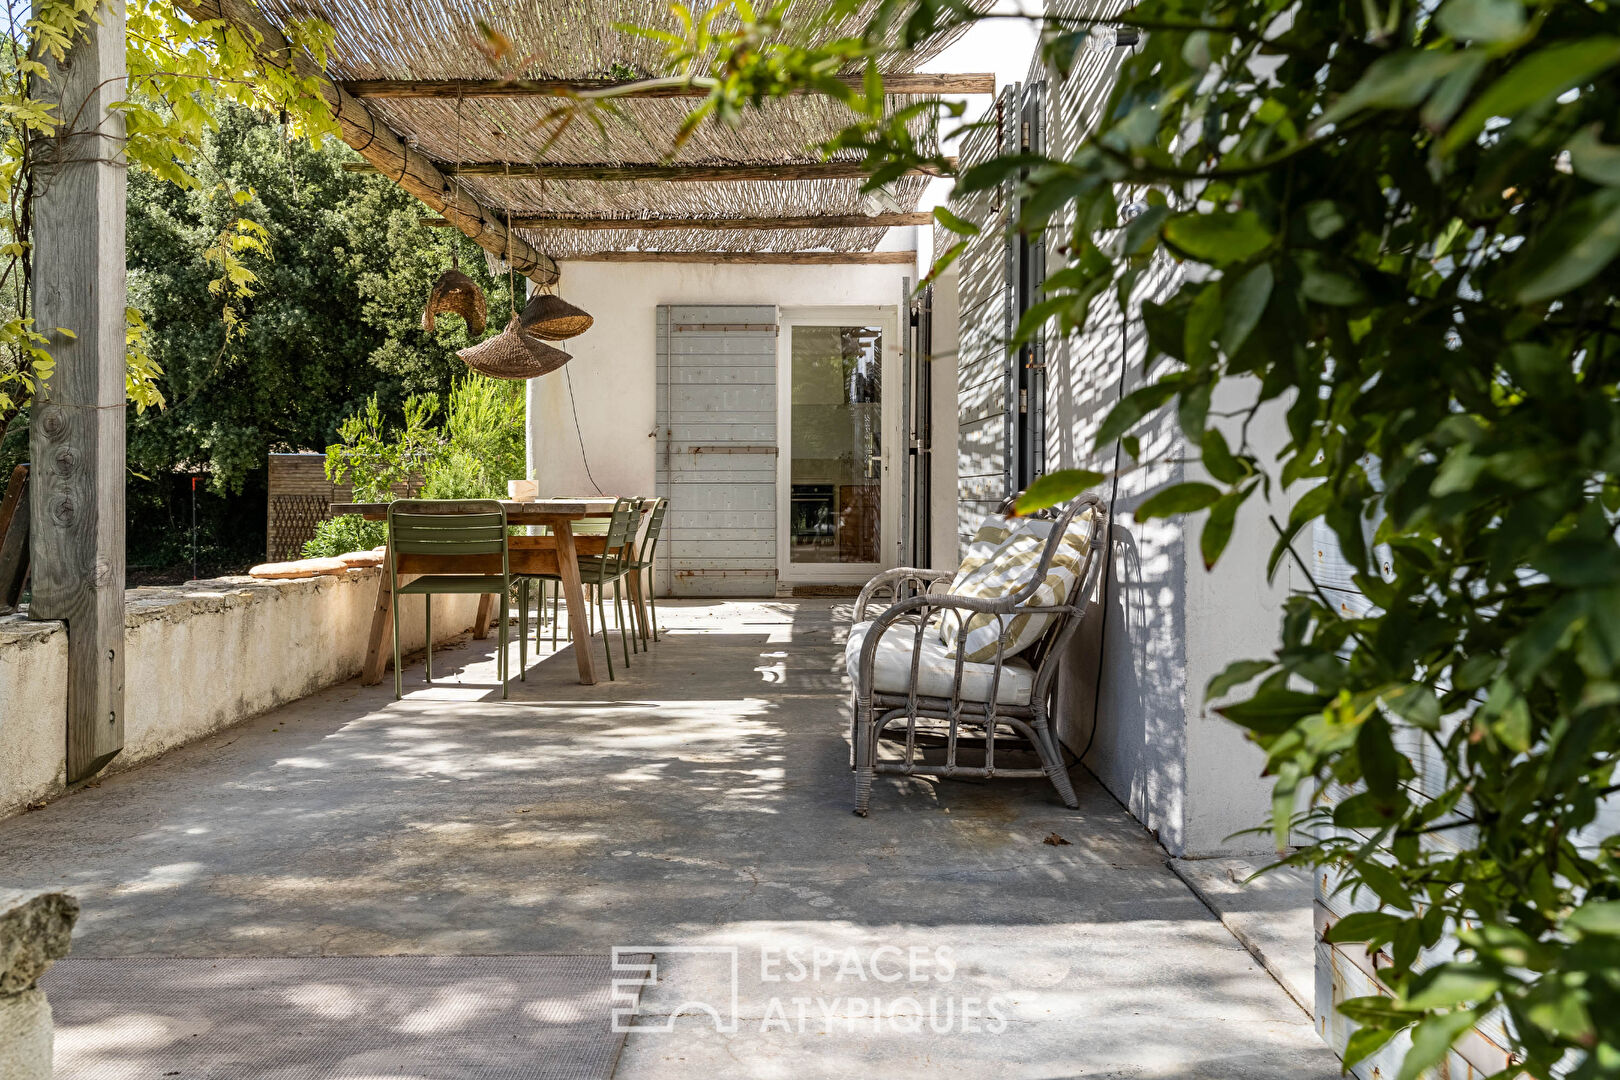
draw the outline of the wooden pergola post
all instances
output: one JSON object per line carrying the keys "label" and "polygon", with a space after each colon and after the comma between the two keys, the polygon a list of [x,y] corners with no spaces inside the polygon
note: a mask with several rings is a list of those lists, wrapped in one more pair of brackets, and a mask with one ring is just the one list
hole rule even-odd
{"label": "wooden pergola post", "polygon": [[50,78],[35,81],[35,95],[55,103],[64,128],[42,151],[34,169],[33,287],[36,328],[48,335],[56,369],[37,396],[31,413],[31,617],[67,623],[68,651],[66,762],[69,783],[90,777],[122,749],[124,696],[125,482],[125,334],[126,330],[124,121],[109,105],[125,96],[125,22],[122,2],[109,0],[60,65],[47,61]]}

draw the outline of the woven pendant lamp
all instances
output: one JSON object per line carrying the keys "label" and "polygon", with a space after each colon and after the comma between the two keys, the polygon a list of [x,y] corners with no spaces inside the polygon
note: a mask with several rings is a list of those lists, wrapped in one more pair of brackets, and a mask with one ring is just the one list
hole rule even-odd
{"label": "woven pendant lamp", "polygon": [[558,369],[572,358],[569,354],[525,333],[519,317],[514,315],[502,332],[478,344],[458,351],[458,356],[473,370],[490,377],[511,380],[523,380],[537,377]]}
{"label": "woven pendant lamp", "polygon": [[422,317],[422,328],[431,334],[436,329],[436,316],[441,313],[458,314],[465,320],[469,335],[475,337],[481,335],[486,330],[487,318],[486,300],[480,288],[468,275],[454,266],[442,274],[433,286]]}
{"label": "woven pendant lamp", "polygon": [[591,327],[594,320],[589,314],[554,294],[537,292],[529,301],[521,315],[524,330],[537,337],[550,340],[564,340],[581,334]]}

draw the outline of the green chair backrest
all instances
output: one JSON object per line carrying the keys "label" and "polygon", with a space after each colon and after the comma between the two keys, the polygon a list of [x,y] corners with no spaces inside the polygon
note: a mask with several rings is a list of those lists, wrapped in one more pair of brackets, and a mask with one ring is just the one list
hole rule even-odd
{"label": "green chair backrest", "polygon": [[640,501],[636,499],[621,498],[616,500],[612,516],[609,520],[605,545],[607,553],[611,556],[620,555],[624,546],[632,541],[640,518],[639,509]]}
{"label": "green chair backrest", "polygon": [[649,513],[647,527],[638,557],[639,562],[649,562],[654,554],[669,503],[669,498],[659,497],[653,500],[652,509]]}
{"label": "green chair backrest", "polygon": [[500,555],[504,557],[507,551],[507,523],[504,508],[496,500],[398,500],[390,505],[388,516],[389,546],[397,554],[455,556],[470,555]]}

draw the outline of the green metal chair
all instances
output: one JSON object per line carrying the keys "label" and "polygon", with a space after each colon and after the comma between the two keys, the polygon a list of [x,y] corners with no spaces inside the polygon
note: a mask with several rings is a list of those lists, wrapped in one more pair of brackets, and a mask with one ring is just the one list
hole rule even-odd
{"label": "green metal chair", "polygon": [[[432,595],[498,593],[504,600],[510,589],[506,514],[500,502],[493,500],[399,500],[390,505],[387,517],[391,594],[396,701],[403,696],[399,626],[399,602],[401,595],[424,594],[427,639],[426,681],[432,683]],[[503,611],[498,621],[499,641],[497,668],[504,700],[508,695],[507,620]],[[408,572],[422,575],[402,586],[399,579],[402,557]]]}
{"label": "green metal chair", "polygon": [[[640,500],[621,498],[616,500],[613,512],[601,534],[605,534],[605,554],[598,556],[579,556],[578,561],[582,585],[588,590],[595,588],[597,607],[602,630],[610,680],[615,679],[603,590],[629,576],[634,559],[632,550],[640,515]],[[615,608],[626,667],[630,664],[631,637],[626,628],[622,590],[615,588]],[[555,574],[527,575],[543,583],[558,582],[553,598],[552,624],[554,649],[557,644],[558,609],[557,596],[561,592],[559,579]],[[520,634],[527,643],[527,597],[525,589],[520,592]],[[584,536],[596,531],[577,530]],[[587,642],[593,633],[587,625]]]}
{"label": "green metal chair", "polygon": [[[645,572],[645,591],[641,594],[651,611],[650,617],[645,609],[639,612],[643,642],[647,642],[649,634],[649,621],[651,641],[659,641],[656,621],[656,601],[653,585],[653,573],[655,553],[669,502],[668,498],[658,497],[651,500],[651,509],[647,511],[648,523],[637,554],[630,564],[631,573],[639,575]],[[648,500],[643,500],[644,507]]]}

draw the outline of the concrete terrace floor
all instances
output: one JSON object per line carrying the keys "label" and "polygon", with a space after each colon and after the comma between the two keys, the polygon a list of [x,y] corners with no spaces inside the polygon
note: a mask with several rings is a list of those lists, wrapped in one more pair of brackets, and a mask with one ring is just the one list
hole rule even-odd
{"label": "concrete terrace floor", "polygon": [[[74,955],[265,956],[293,955],[587,953],[638,945],[660,952],[661,983],[643,995],[641,1024],[661,1023],[693,997],[730,999],[712,954],[667,952],[670,946],[740,947],[739,1031],[720,1035],[707,1014],[675,1016],[668,1032],[633,1031],[614,1075],[623,1078],[811,1077],[1180,1078],[1313,1078],[1339,1075],[1308,1019],[1174,873],[1154,840],[1081,769],[1074,773],[1082,807],[1067,811],[1044,781],[944,782],[880,778],[870,819],[854,818],[841,665],[847,601],[667,603],[665,640],[612,683],[579,687],[569,651],[537,661],[506,703],[493,686],[493,638],[436,653],[437,686],[424,687],[420,661],[407,665],[407,698],[394,703],[391,687],[345,683],[0,824],[0,885],[68,889],[84,902]],[[947,949],[955,970],[947,981],[872,981],[872,949]],[[834,961],[816,981],[783,983],[762,978],[760,946],[792,946]],[[900,1020],[865,1020],[873,998]],[[852,954],[869,978],[836,968]]]}

